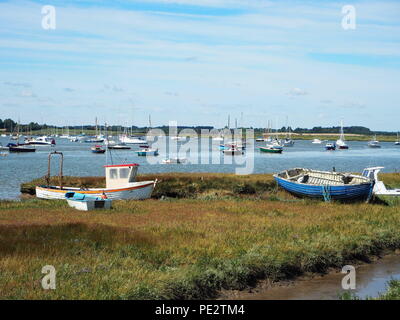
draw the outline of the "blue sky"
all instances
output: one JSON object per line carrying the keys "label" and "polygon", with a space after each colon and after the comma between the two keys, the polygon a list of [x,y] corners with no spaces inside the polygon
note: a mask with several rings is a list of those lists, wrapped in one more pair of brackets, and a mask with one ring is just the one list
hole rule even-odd
{"label": "blue sky", "polygon": [[[204,125],[225,126],[229,114],[232,122],[243,114],[243,126],[265,127],[269,119],[277,126],[284,126],[287,118],[293,127],[334,126],[344,119],[345,125],[362,125],[377,130],[400,130],[400,1],[294,1],[232,0],[50,1],[0,1],[0,117],[65,125],[93,123],[96,116],[101,123],[146,125],[150,113],[154,125],[166,124],[172,119],[183,125]],[[41,7],[48,4],[56,7],[56,30],[44,30],[41,26]],[[342,5],[351,4],[356,8],[356,30],[342,29]]]}

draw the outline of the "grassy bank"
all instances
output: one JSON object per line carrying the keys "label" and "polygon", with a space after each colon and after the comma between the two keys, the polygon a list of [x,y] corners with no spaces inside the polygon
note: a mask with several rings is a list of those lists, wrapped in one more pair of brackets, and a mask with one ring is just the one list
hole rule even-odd
{"label": "grassy bank", "polygon": [[[240,197],[265,199],[269,200],[293,198],[286,193],[278,190],[271,174],[262,174],[241,176],[232,174],[202,173],[161,173],[157,174],[138,175],[138,180],[141,181],[158,179],[158,183],[156,188],[152,195],[152,199],[169,198],[180,198],[203,199],[207,200],[216,199],[221,199],[225,197]],[[105,179],[102,177],[67,177],[64,177],[64,185],[69,186],[83,188],[96,188],[105,186]],[[389,188],[400,188],[400,173],[384,173],[379,176]],[[35,186],[47,183],[42,177],[22,184],[20,189],[23,194],[31,195],[35,195]],[[52,185],[58,185],[60,180],[56,177],[52,177],[51,182]]]}
{"label": "grassy bank", "polygon": [[[305,200],[291,202],[238,199],[207,201],[196,199],[132,201],[116,201],[112,210],[86,213],[73,210],[62,201],[29,200],[20,202],[0,201],[0,298],[60,299],[65,298],[94,299],[146,299],[150,298],[189,299],[216,297],[220,289],[241,289],[255,284],[257,279],[266,278],[273,280],[286,279],[307,272],[324,272],[330,267],[340,267],[344,264],[357,259],[365,260],[384,249],[400,247],[400,208],[366,204],[330,204]],[[41,269],[44,265],[53,265],[57,271],[57,290],[45,291],[40,287]]]}
{"label": "grassy bank", "polygon": [[[275,196],[277,191],[272,175],[254,175],[240,176],[232,174],[192,173],[162,173],[164,174],[142,175],[138,175],[138,180],[141,181],[158,179],[157,186],[152,195],[153,199],[168,198],[182,198],[211,199],[229,197],[236,197],[245,196],[253,198],[260,198],[267,199],[272,196]],[[105,179],[102,177],[64,177],[64,185],[68,186],[88,188],[91,187],[95,188],[105,186]],[[21,193],[34,195],[36,185],[46,184],[45,179],[36,179],[21,185]],[[58,177],[52,177],[51,184],[59,184]]]}

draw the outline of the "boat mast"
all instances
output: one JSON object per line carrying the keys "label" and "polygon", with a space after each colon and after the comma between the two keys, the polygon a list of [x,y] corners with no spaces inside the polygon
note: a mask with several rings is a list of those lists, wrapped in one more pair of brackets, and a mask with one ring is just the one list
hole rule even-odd
{"label": "boat mast", "polygon": [[340,136],[340,140],[345,141],[345,139],[343,127],[343,120],[341,120],[341,125]]}

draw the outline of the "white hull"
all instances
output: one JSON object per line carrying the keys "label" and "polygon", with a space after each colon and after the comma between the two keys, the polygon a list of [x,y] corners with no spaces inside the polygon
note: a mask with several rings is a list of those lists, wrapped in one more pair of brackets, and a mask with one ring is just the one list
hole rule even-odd
{"label": "white hull", "polygon": [[[67,202],[69,206],[78,210],[83,211],[87,211],[97,209],[110,209],[111,207],[111,201],[94,200],[82,201],[73,200],[67,199]],[[100,203],[101,206],[97,205],[96,206],[96,202]]]}
{"label": "white hull", "polygon": [[125,136],[121,136],[120,139],[121,142],[127,144],[142,144],[146,143],[146,140],[142,139],[136,138]]}
{"label": "white hull", "polygon": [[36,197],[44,199],[65,199],[65,193],[73,191],[92,196],[97,197],[101,197],[104,193],[108,199],[115,200],[130,199],[135,200],[139,200],[146,199],[150,198],[156,183],[155,181],[144,181],[142,182],[137,182],[131,183],[127,186],[123,188],[117,188],[109,189],[105,188],[93,189],[82,190],[78,188],[68,187],[64,187],[61,190],[59,186],[50,186],[52,187],[42,186],[44,187],[38,186],[36,188]]}

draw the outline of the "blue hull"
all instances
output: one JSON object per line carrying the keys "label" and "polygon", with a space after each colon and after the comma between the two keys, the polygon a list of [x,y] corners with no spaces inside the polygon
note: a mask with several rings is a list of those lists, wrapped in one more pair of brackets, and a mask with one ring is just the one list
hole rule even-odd
{"label": "blue hull", "polygon": [[325,186],[304,184],[288,181],[284,179],[274,176],[275,180],[277,181],[278,185],[287,191],[298,196],[305,197],[315,198],[320,199],[326,199],[327,193],[330,199],[335,200],[364,200],[369,198],[372,192],[373,187],[374,183],[373,182],[354,185],[334,186]]}

